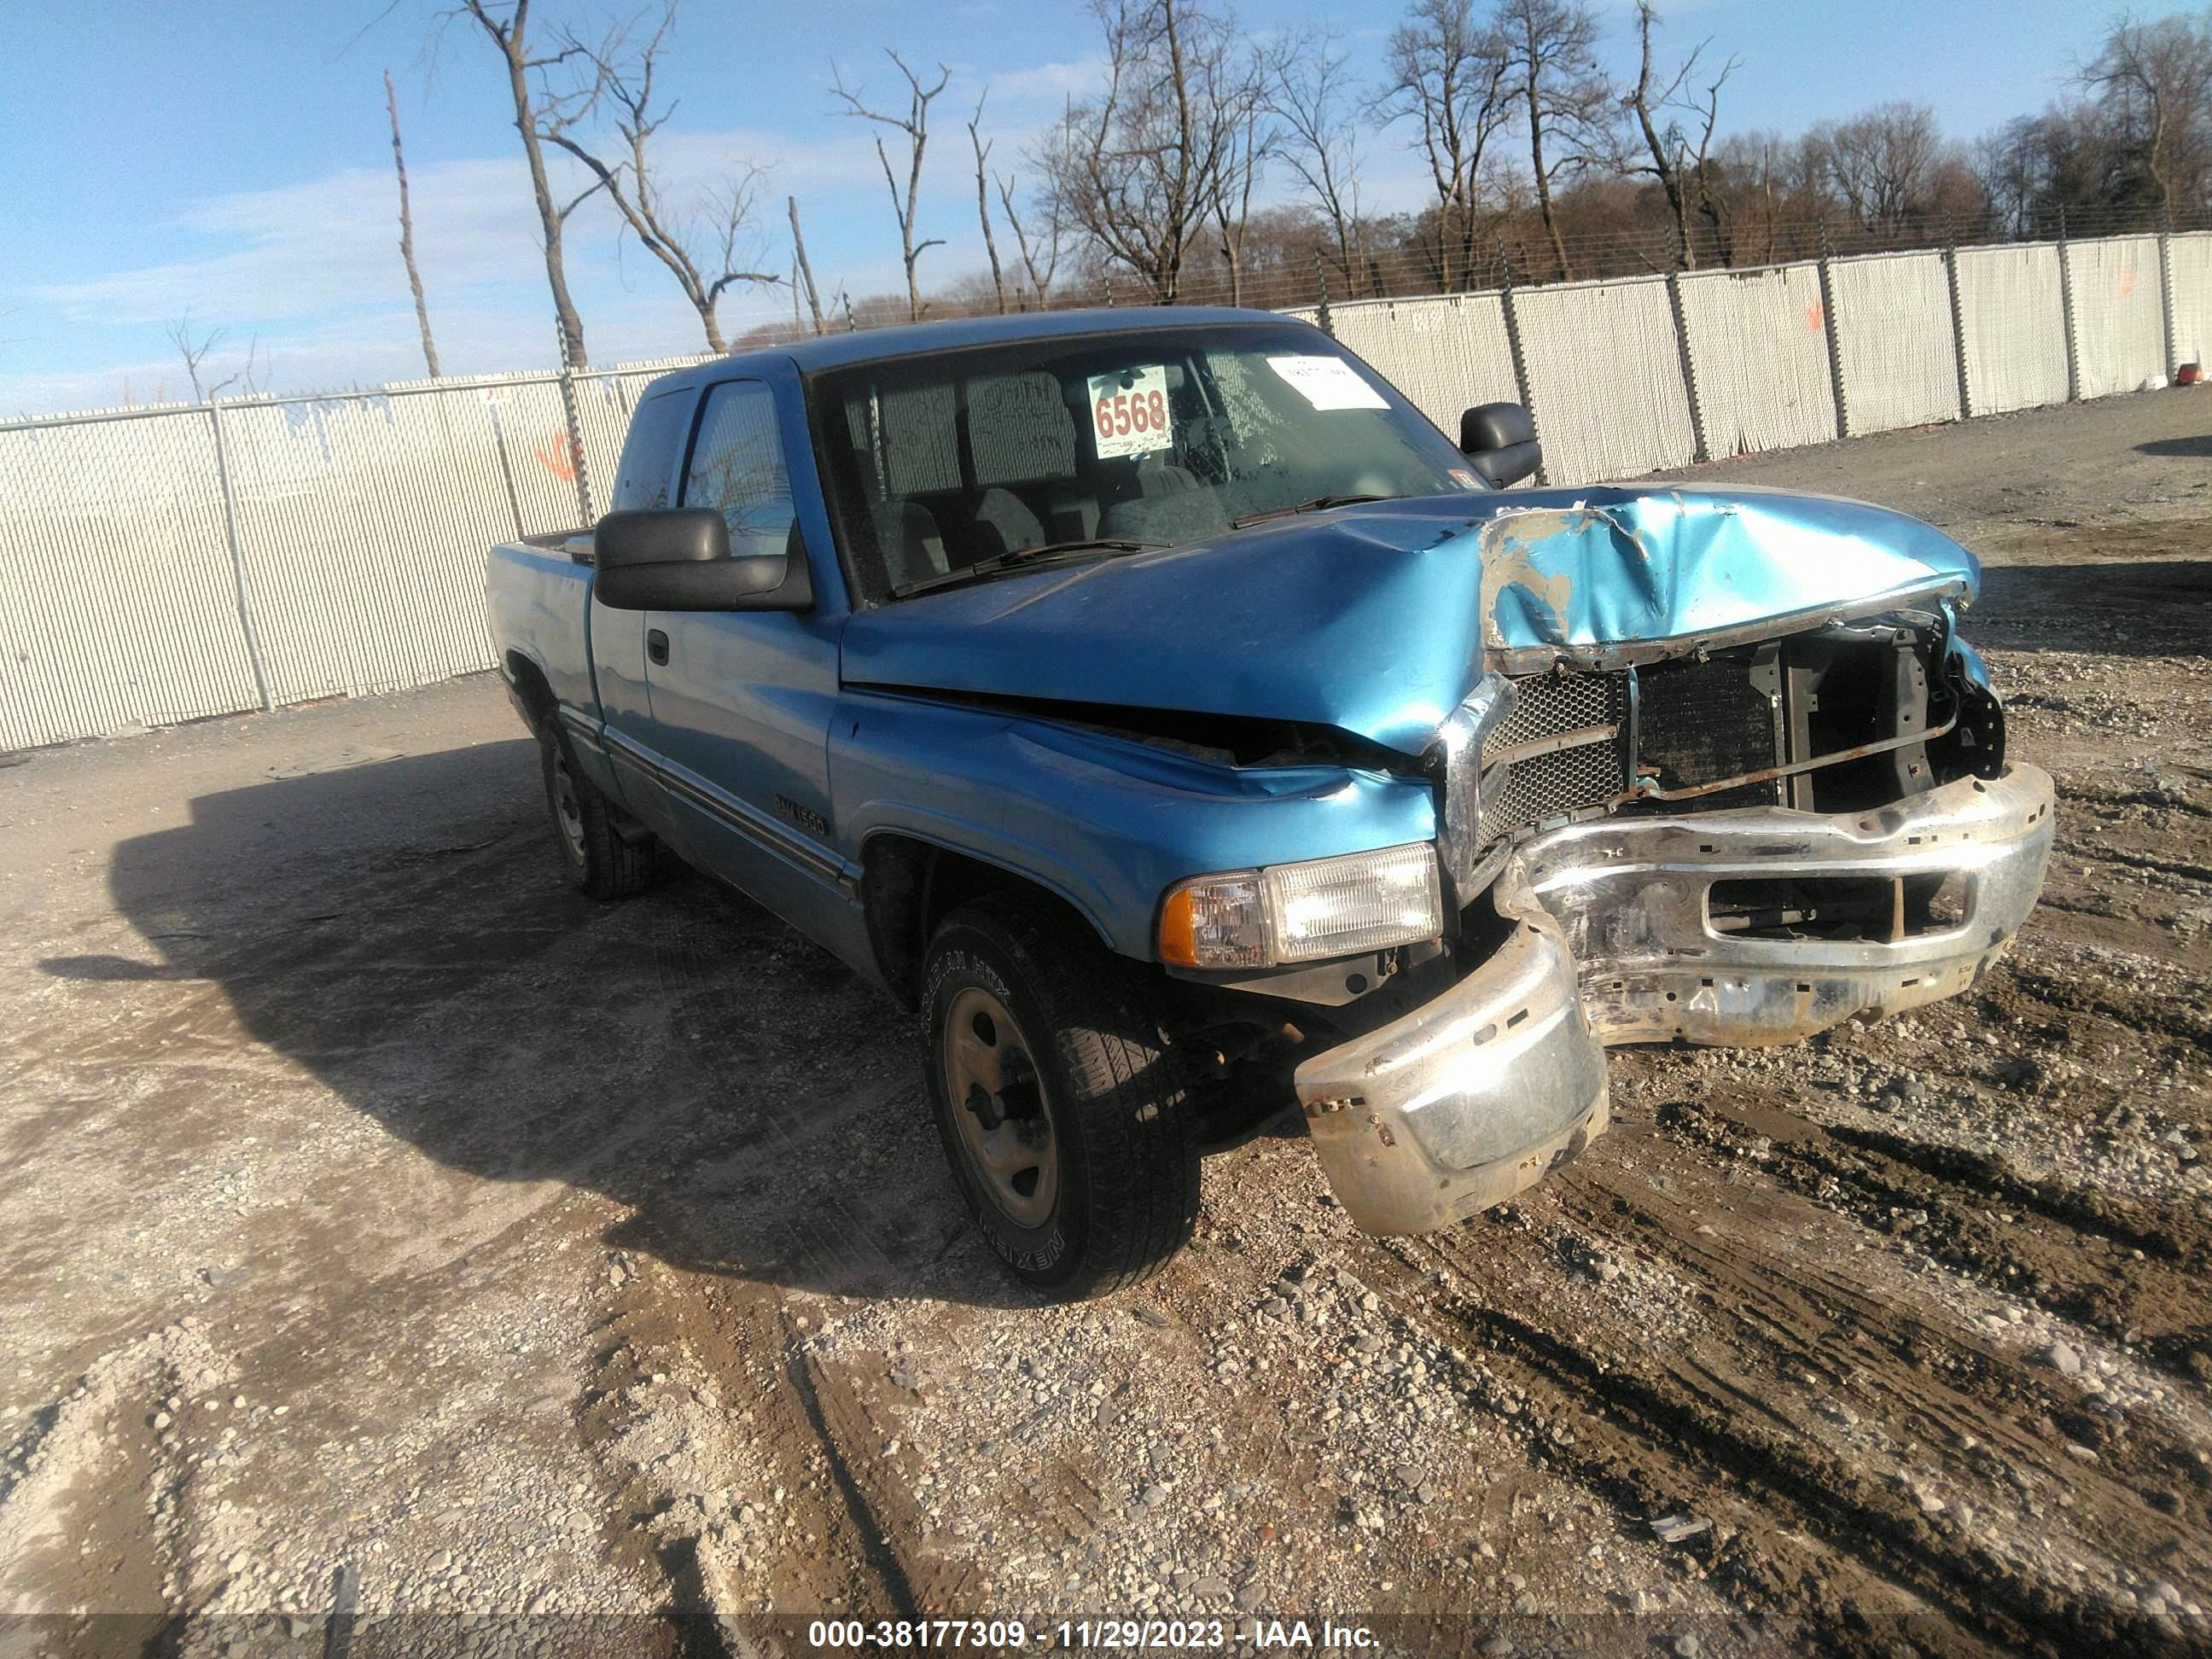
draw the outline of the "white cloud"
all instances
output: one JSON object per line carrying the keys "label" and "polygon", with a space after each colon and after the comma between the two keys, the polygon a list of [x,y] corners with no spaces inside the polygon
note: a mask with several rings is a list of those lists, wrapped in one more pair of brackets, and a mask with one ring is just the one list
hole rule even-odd
{"label": "white cloud", "polygon": [[1080,99],[1102,88],[1106,79],[1109,64],[1102,54],[1071,61],[1050,63],[977,78],[989,81],[991,100],[994,105],[1042,105],[1047,116],[1060,110],[1069,97]]}

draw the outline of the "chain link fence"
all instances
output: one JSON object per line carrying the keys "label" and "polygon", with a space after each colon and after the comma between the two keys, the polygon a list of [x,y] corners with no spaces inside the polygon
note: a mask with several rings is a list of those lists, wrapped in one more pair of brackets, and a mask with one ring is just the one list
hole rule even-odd
{"label": "chain link fence", "polygon": [[[492,666],[483,592],[488,546],[592,520],[641,390],[686,356],[605,370],[407,382],[362,392],[85,414],[0,424],[0,750],[302,702],[401,689]],[[2050,243],[1872,253],[1577,283],[1283,307],[1320,324],[1398,385],[1448,434],[1469,404],[1499,399],[1528,404],[1545,445],[1547,482],[1568,485],[1700,460],[2130,390],[2212,349],[2212,230]]]}

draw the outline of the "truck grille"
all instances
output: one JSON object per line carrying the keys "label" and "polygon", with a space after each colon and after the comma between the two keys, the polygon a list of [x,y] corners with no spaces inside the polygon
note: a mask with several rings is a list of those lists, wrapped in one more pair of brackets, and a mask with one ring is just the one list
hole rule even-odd
{"label": "truck grille", "polygon": [[[1480,842],[1527,831],[1550,822],[1613,806],[1629,793],[1631,678],[1636,678],[1635,765],[1668,789],[1690,787],[1775,765],[1778,760],[1772,704],[1750,678],[1751,653],[1738,652],[1632,670],[1533,676],[1516,681],[1516,708],[1483,743],[1484,769],[1507,762],[1505,776],[1483,802]],[[1770,782],[1653,806],[1664,811],[1699,811],[1776,801],[1778,786]]]}
{"label": "truck grille", "polygon": [[1548,673],[1516,681],[1515,709],[1485,740],[1482,762],[1486,770],[1503,760],[1508,764],[1503,787],[1484,800],[1479,839],[1483,842],[1584,809],[1607,804],[1625,792],[1629,684],[1626,672],[1583,674]]}

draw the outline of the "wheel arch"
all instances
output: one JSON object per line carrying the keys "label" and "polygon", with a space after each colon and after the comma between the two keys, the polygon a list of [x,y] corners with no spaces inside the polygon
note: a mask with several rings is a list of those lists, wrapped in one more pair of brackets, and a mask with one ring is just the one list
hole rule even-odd
{"label": "wheel arch", "polygon": [[870,941],[883,981],[906,1008],[919,1006],[922,960],[929,941],[942,921],[954,911],[984,896],[1011,893],[1027,896],[1075,918],[1110,951],[1113,940],[1096,918],[1064,894],[1028,873],[926,838],[887,829],[870,834],[861,847],[861,894]]}
{"label": "wheel arch", "polygon": [[504,672],[513,696],[533,731],[542,731],[558,716],[558,701],[543,667],[521,651],[510,649],[504,657]]}

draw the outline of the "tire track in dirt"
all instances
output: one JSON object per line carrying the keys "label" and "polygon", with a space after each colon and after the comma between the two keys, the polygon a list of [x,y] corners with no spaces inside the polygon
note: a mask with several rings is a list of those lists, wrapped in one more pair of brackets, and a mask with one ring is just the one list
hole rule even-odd
{"label": "tire track in dirt", "polygon": [[[1850,1259],[1848,1243],[1813,1252],[1786,1247],[1810,1227],[1840,1242],[1846,1231],[1790,1192],[1727,1188],[1739,1216],[1723,1231],[1696,1217],[1714,1212],[1601,1163],[1570,1173],[1528,1209],[1678,1276],[1706,1324],[1678,1353],[1613,1342],[1528,1286],[1559,1269],[1509,1219],[1504,1250],[1495,1228],[1392,1243],[1376,1250],[1401,1266],[1393,1299],[1448,1340],[1486,1351],[1493,1372],[1526,1394],[1530,1454],[1597,1490],[1633,1520],[1689,1504],[1717,1523],[1696,1555],[1747,1607],[1811,1622],[1827,1646],[1887,1652],[1879,1610],[1925,1607],[1942,1614],[1941,1650],[1967,1652],[2030,1644],[2064,1652],[2161,1637],[2154,1622],[2069,1592],[1979,1537],[1935,1491],[2011,1492],[2030,1518],[2058,1528],[2053,1508],[2069,1505],[2082,1522],[2068,1547],[2094,1559],[2106,1544],[2136,1559],[2181,1546],[2192,1569],[2205,1564],[2176,1525],[2148,1512],[2129,1485],[2056,1454],[2036,1408],[2067,1409],[2013,1359],[1977,1345],[1954,1325],[1903,1306],[1877,1283],[1818,1262]],[[1889,1456],[1810,1427],[1808,1385],[1851,1425],[1882,1424]],[[1422,1285],[1441,1264],[1468,1288],[1420,1313]],[[1692,1166],[1678,1184],[1704,1200]]]}
{"label": "tire track in dirt", "polygon": [[[2056,1314],[2127,1342],[2189,1334],[2203,1306],[2197,1279],[2212,1264],[2212,1227],[2175,1206],[2154,1206],[2048,1179],[2033,1180],[2014,1171],[2001,1156],[1846,1125],[1823,1129],[1773,1108],[1723,1100],[1662,1108],[1668,1127],[1729,1167],[1744,1168],[1747,1142],[1759,1142],[1758,1165],[1786,1185],[1855,1216],[1872,1231],[1911,1234],[1932,1259],[2002,1293],[2020,1294]],[[1991,1200],[2015,1207],[1999,1217],[1988,1207]],[[2203,1380],[2191,1366],[2179,1374]]]}

